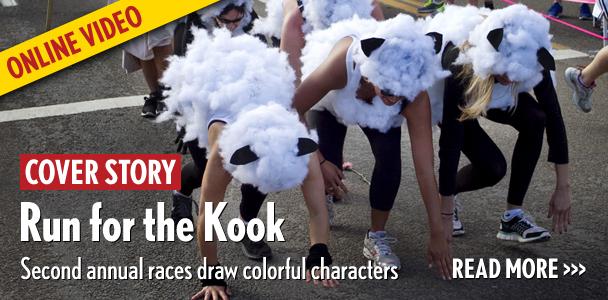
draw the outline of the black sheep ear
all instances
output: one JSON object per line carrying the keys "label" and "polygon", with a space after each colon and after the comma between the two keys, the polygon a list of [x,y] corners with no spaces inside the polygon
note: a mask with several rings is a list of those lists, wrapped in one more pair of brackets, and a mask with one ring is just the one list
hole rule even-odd
{"label": "black sheep ear", "polygon": [[255,161],[259,159],[259,158],[251,149],[249,145],[247,145],[235,151],[230,160],[230,163],[234,165],[245,165]]}
{"label": "black sheep ear", "polygon": [[458,47],[456,47],[451,41],[446,44],[442,56],[442,65],[443,69],[448,70],[456,60],[460,53],[460,51]]}
{"label": "black sheep ear", "polygon": [[318,149],[318,147],[317,143],[313,140],[309,138],[299,138],[298,141],[298,151],[297,156],[301,156],[312,153]]}
{"label": "black sheep ear", "polygon": [[490,43],[495,49],[497,51],[499,51],[499,47],[503,39],[504,32],[504,28],[499,28],[493,30],[488,33],[487,38]]}
{"label": "black sheep ear", "polygon": [[539,63],[543,66],[545,70],[549,70],[554,71],[556,70],[555,61],[553,57],[547,49],[543,47],[544,48],[540,48],[537,52],[537,55]]}
{"label": "black sheep ear", "polygon": [[443,35],[437,32],[430,32],[425,35],[432,37],[434,41],[434,45],[435,53],[438,54],[441,50],[441,49],[443,42]]}
{"label": "black sheep ear", "polygon": [[362,50],[367,57],[369,57],[372,53],[374,51],[380,47],[385,41],[385,39],[379,38],[368,38],[360,41]]}

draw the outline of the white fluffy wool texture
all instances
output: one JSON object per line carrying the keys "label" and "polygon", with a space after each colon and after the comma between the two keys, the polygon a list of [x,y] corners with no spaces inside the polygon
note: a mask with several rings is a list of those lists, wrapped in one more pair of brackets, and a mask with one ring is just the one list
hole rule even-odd
{"label": "white fluffy wool texture", "polygon": [[430,16],[425,19],[425,32],[437,32],[443,35],[442,52],[443,52],[445,45],[450,41],[458,47],[468,40],[469,34],[476,26],[480,24],[491,11],[486,8],[481,8],[470,5],[464,6],[448,5],[443,12],[439,13],[434,16]]}
{"label": "white fluffy wool texture", "polygon": [[[232,126],[227,137],[238,137],[238,141],[249,141],[260,156],[260,161],[233,169],[233,176],[239,181],[260,187],[266,192],[295,186],[298,178],[303,179],[307,173],[308,156],[290,158],[291,152],[282,153],[282,159],[294,168],[286,172],[286,167],[267,155],[275,156],[289,145],[298,142],[291,139],[297,133],[298,137],[311,137],[300,129],[304,127],[299,121],[295,113],[289,111],[295,89],[294,85],[295,75],[287,61],[286,55],[277,49],[269,48],[257,38],[247,35],[232,37],[227,29],[217,29],[211,35],[204,30],[195,30],[193,42],[184,57],[171,57],[169,66],[163,75],[162,82],[171,87],[165,100],[168,110],[159,116],[158,121],[174,119],[178,126],[185,128],[185,141],[198,139],[200,147],[208,147],[207,125],[210,117],[219,112],[229,115],[233,124],[247,124],[243,126]],[[224,148],[220,149],[224,159],[229,161],[232,154],[229,146],[235,139],[225,142],[223,134],[219,142]],[[272,119],[266,120],[268,113],[260,112],[262,106],[271,102],[284,109],[269,108]],[[261,143],[272,141],[275,152],[265,150]],[[256,130],[261,141],[254,143],[255,137],[250,134]],[[248,115],[244,112],[256,110],[257,114]],[[280,126],[278,130],[273,129],[273,125]],[[300,161],[296,166],[295,161]]]}
{"label": "white fluffy wool texture", "polygon": [[[289,189],[300,185],[303,181],[307,174],[307,166],[309,159],[309,155],[297,156],[298,150],[298,138],[312,138],[305,126],[300,122],[297,114],[276,103],[271,103],[241,113],[235,122],[228,124],[222,133],[219,142],[221,154],[224,159],[224,167],[239,181],[256,185],[261,192],[268,193]],[[230,158],[235,151],[249,144],[252,151],[260,158],[254,162],[244,165],[233,165],[229,163]]]}
{"label": "white fluffy wool texture", "polygon": [[[402,124],[403,118],[399,115],[400,103],[390,106],[385,105],[379,97],[374,97],[371,105],[356,98],[356,89],[347,88],[331,92],[320,101],[319,105],[327,108],[334,113],[340,122],[346,125],[359,125],[376,129],[382,132],[386,132],[391,128]],[[352,18],[335,23],[327,29],[314,31],[306,36],[306,45],[301,55],[303,78],[305,78],[323,63],[337,42],[343,38],[350,36],[354,37],[354,44],[359,42],[358,37],[369,35],[377,29],[379,22],[374,19],[368,18],[363,19],[356,16]],[[357,78],[353,79],[358,82]]]}
{"label": "white fluffy wool texture", "polygon": [[[537,51],[543,47],[551,51],[551,36],[549,32],[549,22],[543,16],[521,4],[517,4],[501,9],[492,11],[485,20],[472,31],[468,40],[472,47],[459,59],[459,63],[472,63],[475,74],[483,78],[493,75],[499,75],[506,74],[510,80],[517,82],[517,92],[530,90],[542,80],[541,72],[543,68],[537,60]],[[488,32],[498,28],[504,28],[504,36],[497,52],[487,39]]]}
{"label": "white fluffy wool texture", "polygon": [[302,2],[304,7],[303,16],[306,20],[304,30],[304,32],[307,32],[325,29],[337,22],[349,19],[354,16],[358,16],[362,18],[371,18],[371,14],[373,9],[373,0],[303,0]]}
{"label": "white fluffy wool texture", "polygon": [[219,16],[220,14],[228,5],[233,4],[236,6],[245,6],[245,12],[243,18],[239,24],[239,26],[234,30],[234,34],[236,35],[244,33],[243,28],[244,27],[251,23],[252,19],[253,4],[253,0],[221,0],[201,10],[197,11],[200,17],[202,22],[210,29],[215,27],[215,23],[214,18]]}
{"label": "white fluffy wool texture", "polygon": [[302,60],[302,69],[303,79],[320,66],[327,57],[337,42],[345,37],[352,36],[359,38],[363,36],[369,35],[377,29],[379,22],[374,19],[368,18],[360,18],[356,16],[353,18],[337,22],[330,27],[324,30],[320,30],[312,32],[305,37],[306,41],[305,46],[302,51],[301,62]]}
{"label": "white fluffy wool texture", "polygon": [[[440,52],[437,57],[441,58],[447,42],[452,42],[455,46],[460,47],[468,38],[470,33],[476,26],[480,24],[491,11],[486,8],[480,8],[470,5],[464,6],[450,5],[445,8],[444,12],[439,13],[434,16],[430,16],[425,19],[425,32],[436,32],[442,34],[442,46]],[[432,123],[437,124],[442,120],[443,112],[443,101],[445,86],[445,80],[437,80],[428,90],[432,113]]]}
{"label": "white fluffy wool texture", "polygon": [[283,7],[282,0],[267,0],[261,2],[265,2],[265,7],[266,15],[264,18],[260,18],[254,21],[254,26],[251,33],[257,34],[261,34],[266,35],[280,39],[283,21]]}
{"label": "white fluffy wool texture", "polygon": [[376,31],[371,35],[363,38],[371,37],[384,38],[385,42],[368,57],[360,50],[354,56],[355,62],[360,65],[362,75],[366,77],[374,84],[382,89],[387,89],[393,94],[407,97],[408,101],[413,101],[418,94],[432,86],[436,81],[448,76],[449,72],[442,69],[440,59],[435,52],[433,39],[425,34],[423,21],[416,21],[408,15],[401,14],[380,23]]}

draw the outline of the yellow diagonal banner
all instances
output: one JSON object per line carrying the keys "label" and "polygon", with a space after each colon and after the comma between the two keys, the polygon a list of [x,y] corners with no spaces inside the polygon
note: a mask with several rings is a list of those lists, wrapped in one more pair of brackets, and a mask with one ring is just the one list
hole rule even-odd
{"label": "yellow diagonal banner", "polygon": [[219,0],[177,0],[173,1],[159,0],[123,0],[114,3],[1,52],[0,53],[0,96],[113,47],[218,1]]}

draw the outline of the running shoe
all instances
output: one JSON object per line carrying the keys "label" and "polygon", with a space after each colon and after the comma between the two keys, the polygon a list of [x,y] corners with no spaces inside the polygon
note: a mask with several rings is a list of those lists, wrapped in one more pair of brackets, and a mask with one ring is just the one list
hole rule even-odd
{"label": "running shoe", "polygon": [[242,251],[246,257],[253,260],[257,260],[261,261],[264,257],[268,259],[272,258],[272,251],[268,244],[265,241],[261,240],[257,242],[252,242],[246,234],[241,242],[240,241]]}
{"label": "running shoe", "polygon": [[548,241],[551,236],[548,230],[535,224],[532,218],[522,212],[518,215],[513,216],[509,219],[501,218],[501,223],[499,232],[497,234],[497,238],[503,240],[517,241],[522,243]]}
{"label": "running shoe", "polygon": [[558,19],[563,11],[563,8],[560,3],[556,2],[554,2],[548,10],[547,13],[549,15]]}
{"label": "running shoe", "polygon": [[576,107],[583,112],[587,113],[591,111],[592,107],[592,100],[591,96],[593,92],[593,88],[595,87],[595,83],[592,84],[592,86],[588,87],[583,84],[581,80],[581,70],[577,68],[570,67],[565,70],[565,79],[567,84],[573,91],[572,100]]}
{"label": "running shoe", "polygon": [[142,108],[141,116],[147,118],[155,118],[157,115],[157,111],[158,103],[161,98],[160,94],[156,92],[149,94],[149,96],[145,97],[144,98],[144,104]]}
{"label": "running shoe", "polygon": [[583,4],[580,6],[579,13],[579,20],[592,20],[593,18],[593,14],[592,16],[591,10],[588,4]]}
{"label": "running shoe", "polygon": [[462,223],[459,218],[459,213],[462,209],[461,203],[455,197],[454,201],[455,201],[454,211],[453,218],[453,231],[452,236],[459,236],[464,235],[465,231]]}
{"label": "running shoe", "polygon": [[445,2],[443,1],[436,3],[432,0],[428,0],[423,6],[417,9],[418,13],[428,14],[432,14],[443,11],[445,7]]}
{"label": "running shoe", "polygon": [[171,217],[176,225],[180,220],[185,219],[193,220],[192,211],[192,202],[193,202],[192,198],[177,192],[173,192],[172,203]]}
{"label": "running shoe", "polygon": [[388,237],[385,231],[379,231],[377,232],[368,232],[365,237],[364,242],[363,253],[366,258],[373,261],[375,265],[383,267],[396,267],[399,271],[401,268],[400,260],[392,251],[389,243],[396,243],[396,238]]}

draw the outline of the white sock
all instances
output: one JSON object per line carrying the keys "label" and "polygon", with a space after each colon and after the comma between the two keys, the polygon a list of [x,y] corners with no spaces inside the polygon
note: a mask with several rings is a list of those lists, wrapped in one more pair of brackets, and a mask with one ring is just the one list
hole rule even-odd
{"label": "white sock", "polygon": [[514,217],[522,214],[523,212],[524,211],[520,208],[518,208],[516,209],[506,210],[503,214],[503,219],[508,220],[512,219]]}

